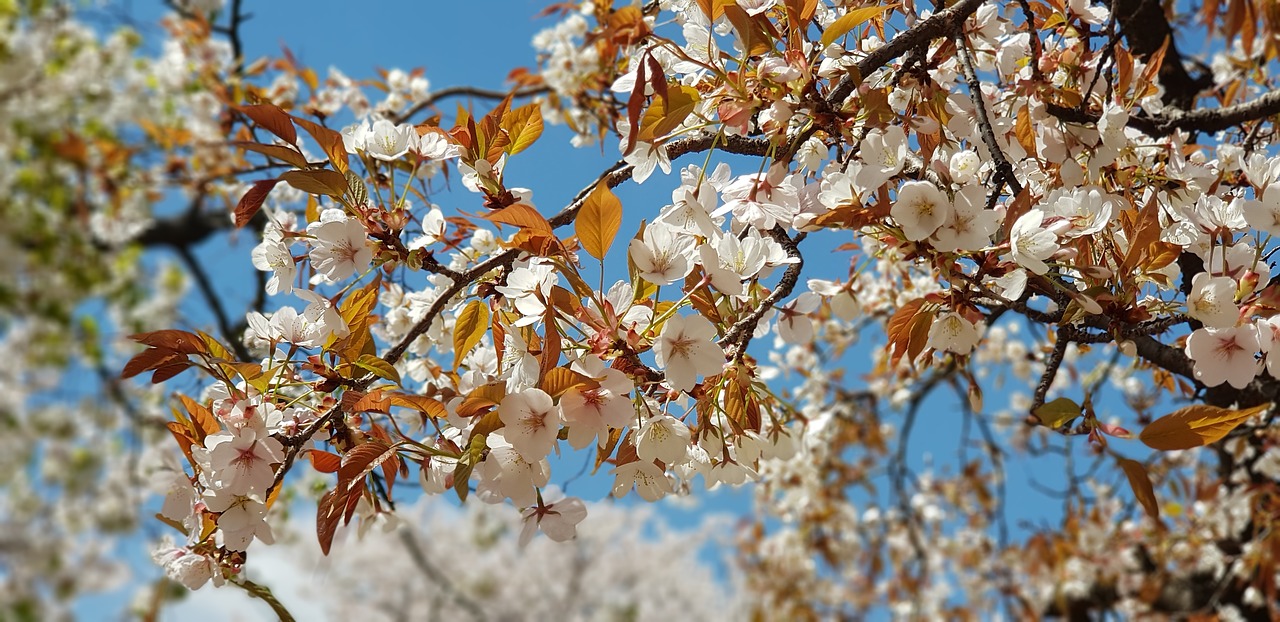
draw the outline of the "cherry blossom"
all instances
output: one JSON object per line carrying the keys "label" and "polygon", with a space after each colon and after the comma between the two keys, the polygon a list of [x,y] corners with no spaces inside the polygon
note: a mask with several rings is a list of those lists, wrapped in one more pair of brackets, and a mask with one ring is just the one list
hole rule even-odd
{"label": "cherry blossom", "polygon": [[972,322],[955,312],[947,312],[934,320],[930,325],[928,336],[928,346],[937,350],[951,352],[961,355],[967,355],[977,346],[979,339],[979,332]]}
{"label": "cherry blossom", "polygon": [[505,437],[527,462],[535,462],[547,456],[555,445],[557,432],[562,419],[559,409],[548,394],[537,388],[506,395],[497,409],[505,428]]}
{"label": "cherry blossom", "polygon": [[638,460],[615,467],[611,472],[616,477],[612,493],[616,497],[625,496],[633,487],[640,496],[647,501],[656,501],[669,494],[675,492],[671,482],[661,469],[653,463],[642,460]]}
{"label": "cherry blossom", "polygon": [[667,381],[677,391],[690,391],[697,383],[697,377],[718,374],[724,365],[724,350],[714,342],[717,332],[714,326],[703,317],[696,315],[683,316],[675,315],[666,320],[658,340],[653,345],[656,364],[667,371]]}
{"label": "cherry blossom", "polygon": [[1214,276],[1203,272],[1196,275],[1193,279],[1190,293],[1187,297],[1188,315],[1202,322],[1208,327],[1221,329],[1236,326],[1239,316],[1239,309],[1235,302],[1237,284],[1232,278],[1225,276]]}
{"label": "cherry blossom", "polygon": [[1219,329],[1211,328],[1199,328],[1187,338],[1185,353],[1194,363],[1195,377],[1208,386],[1218,386],[1225,382],[1236,388],[1245,388],[1254,378],[1260,369],[1260,362],[1255,358],[1261,349],[1257,329],[1253,324],[1236,327]]}
{"label": "cherry blossom", "polygon": [[1044,261],[1059,250],[1055,232],[1041,228],[1045,216],[1044,212],[1034,209],[1019,217],[1010,231],[1010,245],[1013,259],[1021,266],[1036,274],[1045,274],[1048,270],[1048,266]]}
{"label": "cherry blossom", "polygon": [[308,254],[317,273],[312,279],[313,283],[340,281],[366,269],[373,259],[373,253],[368,241],[364,227],[357,219],[343,216],[341,212],[336,210],[328,210],[323,216],[321,221],[307,227],[307,233],[314,237],[310,241],[312,247]]}
{"label": "cherry blossom", "polygon": [[410,149],[417,148],[419,141],[418,137],[410,125],[397,125],[386,119],[378,119],[372,125],[368,133],[364,136],[365,150],[371,157],[384,161],[394,161],[406,155]]}
{"label": "cherry blossom", "polygon": [[636,442],[636,452],[643,461],[659,460],[668,465],[681,463],[686,460],[691,436],[689,428],[669,414],[657,413],[646,419],[639,429]]}
{"label": "cherry blossom", "polygon": [[932,235],[950,216],[952,208],[944,193],[930,182],[907,182],[900,187],[890,212],[894,219],[902,228],[907,240],[917,241],[925,239]]}
{"label": "cherry blossom", "polygon": [[581,499],[574,497],[565,498],[558,490],[553,489],[543,495],[545,499],[554,499],[548,502],[527,508],[522,514],[523,525],[519,539],[519,545],[524,548],[538,531],[544,532],[554,542],[565,542],[577,537],[577,525],[587,517],[587,507]]}
{"label": "cherry blossom", "polygon": [[630,255],[642,278],[655,284],[666,285],[682,279],[692,270],[693,265],[690,259],[694,244],[691,238],[669,226],[655,223],[646,228],[641,239],[630,241]]}

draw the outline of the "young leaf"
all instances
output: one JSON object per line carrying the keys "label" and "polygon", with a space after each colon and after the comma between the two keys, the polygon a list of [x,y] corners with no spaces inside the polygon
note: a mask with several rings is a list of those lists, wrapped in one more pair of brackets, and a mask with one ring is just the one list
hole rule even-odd
{"label": "young leaf", "polygon": [[272,144],[264,144],[248,141],[233,141],[231,145],[243,149],[259,153],[285,162],[297,168],[306,168],[308,163],[304,155],[295,148]]}
{"label": "young leaf", "polygon": [[236,109],[251,119],[254,123],[290,144],[296,146],[297,142],[296,131],[289,115],[273,104],[265,103],[255,105],[241,106]]}
{"label": "young leaf", "polygon": [[603,260],[613,241],[620,227],[623,207],[618,199],[605,183],[600,183],[586,198],[575,219],[575,232],[584,250],[597,259]]}
{"label": "young leaf", "polygon": [[540,232],[552,233],[553,229],[549,222],[534,208],[526,204],[517,203],[484,215],[485,218],[493,222],[515,226],[524,229],[529,229]]}
{"label": "young leaf", "polygon": [[393,406],[415,409],[429,417],[438,419],[447,417],[447,409],[442,403],[435,399],[423,396],[399,393],[387,393]]}
{"label": "young leaf", "polygon": [[482,300],[477,299],[471,301],[456,318],[453,340],[454,352],[454,363],[453,370],[457,370],[461,360],[478,344],[488,328],[490,315],[488,307]]}
{"label": "young leaf", "polygon": [[1193,448],[1211,444],[1221,439],[1242,423],[1269,408],[1271,404],[1263,404],[1252,408],[1241,410],[1233,410],[1207,405],[1196,405],[1185,407],[1159,418],[1144,428],[1139,437],[1143,443],[1154,449],[1167,451]]}
{"label": "young leaf", "polygon": [[293,116],[292,120],[300,127],[304,129],[319,145],[328,157],[335,170],[341,173],[346,173],[349,169],[348,155],[341,133],[303,118]]}
{"label": "young leaf", "polygon": [[401,384],[401,380],[398,372],[395,367],[383,359],[374,355],[365,354],[359,357],[353,364],[397,385]]}
{"label": "young leaf", "polygon": [[837,19],[825,30],[821,39],[821,48],[825,48],[830,45],[853,29],[889,10],[896,8],[897,3],[884,5],[865,7],[848,11],[845,15]]}
{"label": "young leaf", "polygon": [[300,190],[309,194],[342,197],[348,192],[348,185],[346,177],[340,172],[328,169],[291,170],[281,174],[279,179]]}
{"label": "young leaf", "polygon": [[1146,512],[1149,517],[1156,521],[1160,520],[1160,508],[1147,472],[1144,466],[1136,461],[1117,457],[1117,463],[1124,471],[1135,496]]}
{"label": "young leaf", "polygon": [[600,386],[596,380],[564,367],[557,367],[548,371],[541,379],[540,388],[554,398],[558,399],[561,395],[574,388],[578,388],[582,390],[590,390]]}
{"label": "young leaf", "polygon": [[543,131],[543,120],[540,102],[533,102],[509,112],[501,121],[501,127],[506,131],[510,138],[510,142],[505,146],[506,154],[513,155],[528,148],[539,138]]}
{"label": "young leaf", "polygon": [[896,367],[903,355],[907,353],[911,340],[911,330],[914,319],[925,302],[924,298],[917,298],[907,303],[894,312],[888,323],[887,333],[891,355],[891,365]]}
{"label": "young leaf", "polygon": [[396,454],[396,447],[392,446],[381,440],[373,439],[350,450],[343,456],[341,465],[338,470],[339,478],[338,490],[349,490],[357,482],[362,481],[365,476],[384,462]]}
{"label": "young leaf", "polygon": [[1082,408],[1070,398],[1060,397],[1033,410],[1032,414],[1046,427],[1057,429],[1068,423],[1082,414]]}
{"label": "young leaf", "polygon": [[336,473],[341,465],[341,457],[335,454],[319,450],[313,449],[308,451],[308,457],[314,469],[321,473]]}

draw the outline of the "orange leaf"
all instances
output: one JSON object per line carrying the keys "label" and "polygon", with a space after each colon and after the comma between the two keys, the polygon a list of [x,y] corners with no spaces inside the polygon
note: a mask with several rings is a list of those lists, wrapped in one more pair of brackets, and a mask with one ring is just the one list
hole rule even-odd
{"label": "orange leaf", "polygon": [[478,299],[471,301],[456,318],[453,340],[454,352],[454,362],[453,369],[457,370],[461,360],[478,344],[488,328],[490,314],[487,305]]}
{"label": "orange leaf", "polygon": [[569,390],[577,388],[584,391],[600,387],[596,380],[567,368],[557,367],[548,371],[541,379],[540,388],[554,398],[558,398]]}
{"label": "orange leaf", "polygon": [[255,152],[283,161],[301,169],[309,166],[306,158],[295,148],[271,144],[262,144],[249,141],[233,141],[232,145],[246,150]]}
{"label": "orange leaf", "polygon": [[613,241],[621,225],[622,207],[619,200],[605,183],[600,183],[586,198],[575,219],[575,231],[584,250],[597,259],[603,260]]}
{"label": "orange leaf", "polygon": [[1142,431],[1139,438],[1143,443],[1154,449],[1166,451],[1186,449],[1208,445],[1221,439],[1246,420],[1266,410],[1271,405],[1263,404],[1252,408],[1241,410],[1233,410],[1207,405],[1197,405],[1185,407],[1155,420]]}
{"label": "orange leaf", "polygon": [[907,303],[897,310],[890,318],[887,329],[887,333],[891,355],[891,365],[895,367],[908,350],[911,339],[911,332],[915,317],[925,302],[924,298],[918,298]]}
{"label": "orange leaf", "polygon": [[255,122],[254,123],[290,144],[297,145],[296,131],[288,114],[273,104],[265,103],[255,105],[241,106],[236,108]]}
{"label": "orange leaf", "polygon": [[1147,472],[1143,465],[1136,461],[1117,457],[1117,462],[1124,471],[1135,496],[1146,512],[1154,520],[1159,522],[1160,514],[1159,505]]}
{"label": "orange leaf", "polygon": [[510,142],[506,146],[506,153],[512,156],[528,148],[539,138],[543,131],[543,120],[540,103],[534,102],[511,111],[501,120],[501,127],[506,131],[510,138]]}
{"label": "orange leaf", "polygon": [[348,191],[348,184],[346,178],[342,173],[328,169],[290,170],[282,174],[279,179],[304,192],[316,195],[325,195],[342,198]]}
{"label": "orange leaf", "polygon": [[447,416],[447,408],[440,402],[432,398],[416,395],[397,393],[389,393],[388,395],[393,405],[406,408],[411,408],[425,414],[430,417],[439,419]]}
{"label": "orange leaf", "polygon": [[303,128],[319,145],[328,157],[333,166],[338,172],[343,173],[349,170],[348,156],[343,139],[339,132],[302,118],[296,117],[291,118],[298,126]]}
{"label": "orange leaf", "polygon": [[281,180],[277,179],[268,179],[255,182],[238,203],[234,212],[234,224],[238,228],[248,224],[260,209],[266,198],[274,187]]}
{"label": "orange leaf", "polygon": [[889,10],[896,8],[897,3],[877,6],[872,6],[851,10],[833,22],[825,30],[821,39],[821,48],[825,48],[833,43],[837,39],[843,36],[853,29]]}
{"label": "orange leaf", "polygon": [[526,204],[517,203],[484,215],[486,219],[496,223],[512,225],[520,228],[549,233],[553,233],[553,228],[547,220],[534,208]]}

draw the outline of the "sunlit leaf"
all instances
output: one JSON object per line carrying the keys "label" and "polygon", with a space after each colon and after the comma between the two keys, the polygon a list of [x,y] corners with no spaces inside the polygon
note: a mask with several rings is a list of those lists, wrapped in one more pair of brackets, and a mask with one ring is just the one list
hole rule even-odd
{"label": "sunlit leaf", "polygon": [[622,207],[619,200],[605,183],[600,183],[586,198],[575,220],[575,232],[584,250],[597,259],[603,260],[609,249],[621,225]]}
{"label": "sunlit leaf", "polygon": [[457,317],[453,334],[454,362],[453,368],[456,370],[464,357],[478,344],[488,328],[490,314],[487,304],[476,298],[470,302]]}
{"label": "sunlit leaf", "polygon": [[829,25],[824,32],[821,40],[820,47],[825,48],[855,28],[884,13],[897,7],[897,3],[891,4],[865,7],[849,11]]}
{"label": "sunlit leaf", "polygon": [[1221,439],[1242,423],[1268,409],[1270,405],[1264,404],[1243,410],[1232,410],[1209,405],[1196,405],[1185,407],[1157,419],[1143,429],[1138,438],[1144,443],[1154,449],[1165,451],[1187,449],[1208,445]]}

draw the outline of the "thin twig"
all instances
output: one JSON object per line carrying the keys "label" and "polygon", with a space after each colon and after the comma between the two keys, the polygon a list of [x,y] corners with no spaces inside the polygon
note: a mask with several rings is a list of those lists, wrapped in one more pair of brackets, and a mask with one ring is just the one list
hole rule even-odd
{"label": "thin twig", "polygon": [[220,332],[236,355],[239,360],[247,362],[252,360],[251,355],[244,344],[240,334],[236,333],[216,291],[209,277],[188,246],[182,245],[173,247],[193,277],[201,293],[214,316]]}
{"label": "thin twig", "polygon": [[1022,192],[1022,186],[1017,180],[1013,168],[1000,147],[990,120],[978,78],[967,49],[967,40],[958,34],[954,39],[958,58],[967,82],[970,97],[975,107],[975,114],[983,140],[995,164],[995,174],[992,180],[993,185],[987,204],[987,209],[993,209],[1005,185],[1009,185],[1012,195],[1016,196]]}
{"label": "thin twig", "polygon": [[442,100],[453,97],[468,97],[495,100],[501,100],[509,96],[516,98],[532,97],[552,92],[551,87],[544,85],[509,91],[494,90],[463,86],[448,87],[428,94],[403,113],[392,118],[393,123],[404,123],[418,113],[432,106]]}

